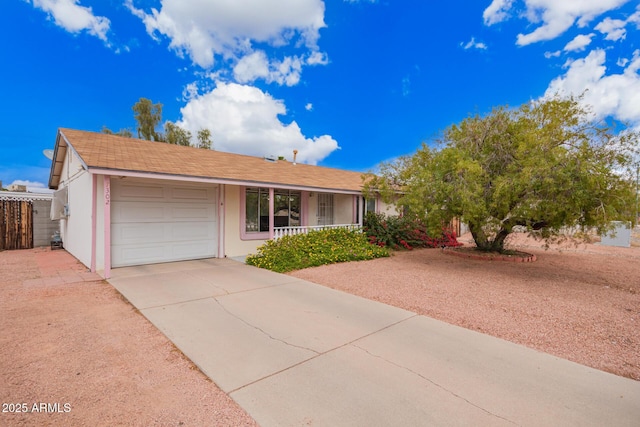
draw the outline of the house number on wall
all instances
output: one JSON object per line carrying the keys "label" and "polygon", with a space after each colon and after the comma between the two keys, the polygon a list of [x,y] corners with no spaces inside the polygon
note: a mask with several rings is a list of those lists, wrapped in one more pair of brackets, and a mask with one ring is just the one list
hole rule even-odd
{"label": "house number on wall", "polygon": [[110,205],[110,182],[105,178],[104,192],[105,204],[106,205]]}

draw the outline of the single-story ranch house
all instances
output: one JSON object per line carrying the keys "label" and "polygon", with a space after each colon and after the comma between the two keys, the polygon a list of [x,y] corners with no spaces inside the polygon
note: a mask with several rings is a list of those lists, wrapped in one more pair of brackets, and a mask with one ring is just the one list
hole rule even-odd
{"label": "single-story ranch house", "polygon": [[52,206],[52,219],[60,219],[61,235],[65,249],[93,271],[98,271],[106,278],[110,277],[110,268],[125,266],[214,257],[236,257],[252,253],[267,240],[322,226],[361,226],[365,211],[389,211],[391,207],[375,199],[365,200],[362,195],[362,173],[302,164],[294,162],[227,153],[70,129],[59,129],[56,140],[48,187],[56,190]]}

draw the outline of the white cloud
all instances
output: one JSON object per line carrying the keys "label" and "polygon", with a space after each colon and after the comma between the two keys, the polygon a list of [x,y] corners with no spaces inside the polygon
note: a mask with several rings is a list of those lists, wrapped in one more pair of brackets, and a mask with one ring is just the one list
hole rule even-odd
{"label": "white cloud", "polygon": [[545,0],[525,0],[527,7],[527,17],[530,22],[535,23],[542,21],[542,25],[529,34],[518,34],[517,41],[517,45],[526,45],[540,41],[553,39],[565,32],[568,29],[577,21],[578,27],[584,27],[592,20],[598,16],[608,11],[613,10],[625,4],[628,0],[593,0],[571,1]]}
{"label": "white cloud", "polygon": [[638,6],[638,11],[637,11],[625,20],[606,18],[597,25],[595,29],[606,35],[604,39],[613,41],[624,40],[626,37],[626,25],[633,23],[640,29],[640,6]]}
{"label": "white cloud", "polygon": [[10,185],[25,185],[28,192],[37,193],[52,193],[54,190],[49,189],[48,186],[43,183],[34,181],[24,180],[15,180],[10,184],[5,186],[7,187]]}
{"label": "white cloud", "polygon": [[55,24],[71,33],[78,33],[84,30],[90,34],[97,37],[107,43],[107,34],[110,28],[110,21],[108,18],[94,15],[91,7],[85,7],[78,4],[80,0],[32,0],[33,6],[44,11],[54,20]]}
{"label": "white cloud", "polygon": [[312,103],[308,103],[305,105],[305,109],[308,111],[312,111],[313,109],[313,105]]}
{"label": "white cloud", "polygon": [[562,95],[571,94],[578,95],[584,93],[584,102],[591,107],[598,118],[612,117],[629,123],[633,126],[640,126],[640,75],[638,71],[640,67],[640,50],[635,51],[632,58],[628,61],[622,74],[606,74],[606,52],[600,48],[590,52],[588,56],[568,63],[566,73],[551,82],[544,96],[552,96],[557,93]]}
{"label": "white cloud", "polygon": [[554,57],[558,57],[561,55],[561,51],[557,50],[559,51],[552,51],[554,52],[548,51],[544,53],[545,58],[549,59]]}
{"label": "white cloud", "polygon": [[626,38],[626,21],[621,20],[617,19],[612,19],[607,17],[594,28],[607,36],[604,39],[613,41],[622,40]]}
{"label": "white cloud", "polygon": [[[302,65],[322,63],[323,55],[318,53],[317,43],[320,29],[324,27],[324,4],[322,0],[248,0],[240,1],[216,0],[162,0],[160,10],[153,8],[148,12],[134,6],[133,0],[126,0],[127,7],[144,22],[147,32],[153,37],[165,36],[170,39],[170,47],[180,55],[186,54],[196,64],[204,68],[211,68],[218,59],[235,65],[233,72],[240,82],[248,82],[260,77],[281,84],[293,85],[299,81]],[[285,57],[281,60],[266,59],[265,51],[253,49],[256,43],[269,45],[276,48],[287,46],[300,50],[300,55]]]}
{"label": "white cloud", "polygon": [[339,147],[337,142],[329,135],[309,138],[303,135],[301,129],[295,121],[288,124],[282,123],[278,117],[286,114],[286,108],[283,101],[275,99],[268,94],[255,87],[233,83],[217,82],[217,87],[208,93],[193,98],[181,110],[182,120],[177,123],[194,134],[201,128],[207,128],[211,130],[216,150],[260,156],[269,155],[284,156],[290,160],[294,149],[298,150],[298,161],[315,165]]}
{"label": "white cloud", "polygon": [[267,79],[269,75],[269,60],[265,52],[260,50],[247,55],[240,59],[235,66],[233,70],[235,80],[241,83],[251,82],[259,78]]}
{"label": "white cloud", "polygon": [[309,65],[327,65],[329,62],[327,55],[322,52],[316,51],[311,53],[305,62]]}
{"label": "white cloud", "polygon": [[277,83],[281,85],[294,86],[300,81],[303,65],[315,65],[328,63],[325,55],[319,52],[315,52],[307,58],[295,56],[288,56],[281,60],[273,59],[269,59],[264,51],[258,50],[241,58],[237,63],[233,69],[233,75],[236,81],[240,83],[249,83],[259,79],[263,79],[268,83]]}
{"label": "white cloud", "polygon": [[188,101],[198,95],[198,87],[196,83],[189,83],[191,84],[187,84],[183,90],[182,95],[182,100],[184,101]]}
{"label": "white cloud", "polygon": [[628,64],[630,60],[627,58],[618,58],[617,62],[616,63],[619,67],[623,68]]}
{"label": "white cloud", "polygon": [[487,49],[487,45],[485,43],[481,42],[477,42],[473,36],[470,41],[465,44],[466,43],[460,43],[460,46],[464,48],[463,49],[467,50],[472,48],[480,50],[485,50]]}
{"label": "white cloud", "polygon": [[491,25],[507,20],[510,16],[509,12],[513,4],[513,0],[493,0],[491,4],[487,7],[483,13],[484,21],[486,25]]}
{"label": "white cloud", "polygon": [[563,50],[567,52],[574,51],[584,51],[591,42],[594,35],[596,34],[592,33],[586,35],[582,34],[575,37],[573,40],[566,44]]}
{"label": "white cloud", "polygon": [[[630,0],[523,0],[524,10],[523,17],[533,24],[540,24],[530,33],[517,35],[517,44],[522,46],[541,41],[554,39],[576,24],[580,27],[584,27],[595,18],[606,12],[616,9]],[[486,25],[492,25],[510,18],[509,12],[513,7],[513,0],[494,0],[484,12],[483,16]]]}

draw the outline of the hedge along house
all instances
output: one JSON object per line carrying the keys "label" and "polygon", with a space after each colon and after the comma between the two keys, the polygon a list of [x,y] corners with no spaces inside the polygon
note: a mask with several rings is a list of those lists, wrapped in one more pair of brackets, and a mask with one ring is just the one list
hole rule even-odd
{"label": "hedge along house", "polygon": [[236,257],[252,253],[267,240],[322,227],[351,227],[361,225],[366,210],[385,211],[391,208],[377,200],[365,200],[362,196],[362,173],[181,146],[97,133],[66,129],[58,129],[49,181],[50,188],[55,189],[53,205],[54,214],[60,218],[61,234],[65,249],[93,271],[99,271],[108,279],[111,268],[126,266],[215,257]]}

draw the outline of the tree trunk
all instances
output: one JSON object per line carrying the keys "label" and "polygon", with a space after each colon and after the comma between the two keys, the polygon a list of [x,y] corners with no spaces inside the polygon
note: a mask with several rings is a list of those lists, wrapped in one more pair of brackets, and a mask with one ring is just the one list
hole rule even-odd
{"label": "tree trunk", "polygon": [[491,239],[487,236],[482,227],[475,224],[469,224],[469,228],[478,249],[482,251],[493,252],[504,252],[504,243],[506,238],[511,232],[503,228],[498,231],[495,236]]}

